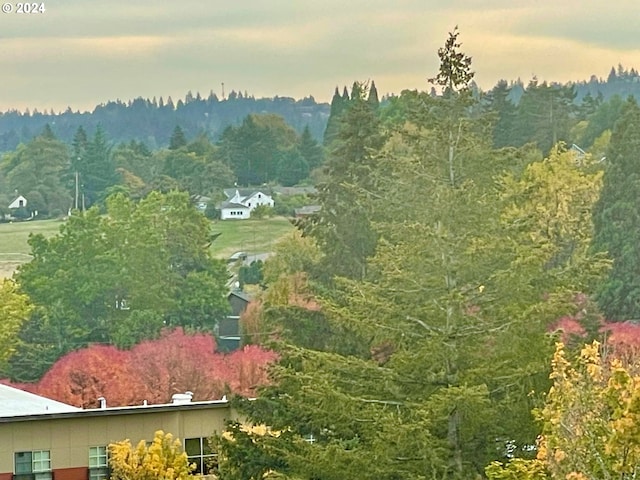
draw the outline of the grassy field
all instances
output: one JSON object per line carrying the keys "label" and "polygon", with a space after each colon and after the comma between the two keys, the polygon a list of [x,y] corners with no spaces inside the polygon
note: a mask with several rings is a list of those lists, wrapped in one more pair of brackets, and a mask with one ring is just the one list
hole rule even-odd
{"label": "grassy field", "polygon": [[[211,248],[214,256],[220,258],[227,258],[236,251],[243,251],[253,254],[270,252],[275,242],[294,229],[288,219],[281,217],[267,219],[257,219],[217,221],[213,223],[212,232],[221,234],[213,244]],[[17,266],[30,260],[29,254],[30,250],[27,240],[30,233],[41,233],[47,237],[55,234],[60,230],[61,220],[46,220],[42,221],[7,223],[0,224],[0,278],[10,277]]]}
{"label": "grassy field", "polygon": [[295,229],[289,220],[283,217],[277,217],[266,219],[230,220],[214,222],[212,231],[221,234],[214,242],[211,248],[214,255],[219,258],[227,258],[236,251],[244,251],[250,254],[266,253],[271,251],[274,244],[285,235]]}
{"label": "grassy field", "polygon": [[9,223],[0,223],[0,278],[10,277],[17,266],[30,260],[29,252],[30,248],[27,242],[29,234],[34,233],[41,233],[47,237],[56,234],[59,230],[61,224],[61,220],[45,220],[41,221],[36,221]]}

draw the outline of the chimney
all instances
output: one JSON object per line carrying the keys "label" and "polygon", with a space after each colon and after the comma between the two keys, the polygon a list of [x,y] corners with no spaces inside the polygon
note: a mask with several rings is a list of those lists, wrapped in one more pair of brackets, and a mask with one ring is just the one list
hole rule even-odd
{"label": "chimney", "polygon": [[191,403],[192,397],[193,397],[193,393],[189,391],[188,391],[184,393],[177,393],[172,396],[172,403],[175,404],[186,404]]}

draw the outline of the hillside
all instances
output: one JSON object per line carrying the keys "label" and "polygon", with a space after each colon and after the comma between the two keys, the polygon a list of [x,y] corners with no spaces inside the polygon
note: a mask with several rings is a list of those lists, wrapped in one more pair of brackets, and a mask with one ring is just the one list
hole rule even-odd
{"label": "hillside", "polygon": [[139,98],[126,102],[118,100],[99,105],[91,112],[75,112],[70,109],[62,113],[25,112],[11,111],[0,114],[0,152],[13,151],[19,143],[27,142],[40,133],[45,125],[49,124],[57,138],[70,144],[74,134],[80,126],[91,132],[100,124],[108,136],[115,144],[132,140],[142,141],[152,149],[166,147],[174,129],[178,124],[188,137],[192,138],[201,133],[206,133],[209,138],[217,140],[227,126],[240,124],[247,115],[254,113],[272,113],[283,117],[288,124],[300,133],[308,126],[313,137],[321,140],[329,115],[329,104],[318,103],[311,97],[298,100],[289,97],[257,98],[231,92],[228,98],[221,100],[213,93],[206,98],[188,93],[184,100],[180,99],[176,103],[171,99],[147,99]]}

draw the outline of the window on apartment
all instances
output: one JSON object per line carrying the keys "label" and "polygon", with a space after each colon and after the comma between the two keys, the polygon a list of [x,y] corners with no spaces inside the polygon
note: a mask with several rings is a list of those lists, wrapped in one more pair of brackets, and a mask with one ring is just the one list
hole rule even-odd
{"label": "window on apartment", "polygon": [[88,480],[105,480],[109,478],[108,458],[107,447],[104,446],[89,447],[89,473]]}
{"label": "window on apartment", "polygon": [[35,451],[16,452],[14,457],[15,461],[15,471],[14,480],[52,480],[50,451],[46,450],[39,450]]}
{"label": "window on apartment", "polygon": [[196,469],[192,474],[202,474],[204,475],[216,473],[217,469],[217,455],[212,451],[207,438],[192,438],[188,439],[185,439],[185,451],[188,457],[189,463],[193,463],[196,465]]}

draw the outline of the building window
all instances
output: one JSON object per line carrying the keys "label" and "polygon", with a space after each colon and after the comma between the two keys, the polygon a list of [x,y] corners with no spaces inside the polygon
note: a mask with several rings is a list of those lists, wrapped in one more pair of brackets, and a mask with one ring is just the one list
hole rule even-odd
{"label": "building window", "polygon": [[89,480],[105,480],[109,478],[108,459],[107,446],[96,446],[89,448]]}
{"label": "building window", "polygon": [[189,439],[185,439],[185,450],[187,454],[189,462],[196,465],[196,470],[191,474],[202,474],[204,475],[216,473],[217,469],[217,455],[212,451],[207,438],[191,438]]}
{"label": "building window", "polygon": [[15,480],[52,480],[51,466],[50,451],[46,450],[39,450],[37,451],[15,452]]}

